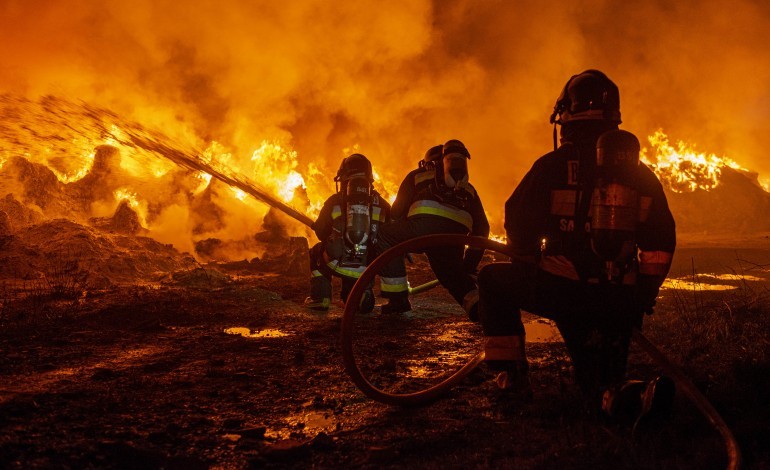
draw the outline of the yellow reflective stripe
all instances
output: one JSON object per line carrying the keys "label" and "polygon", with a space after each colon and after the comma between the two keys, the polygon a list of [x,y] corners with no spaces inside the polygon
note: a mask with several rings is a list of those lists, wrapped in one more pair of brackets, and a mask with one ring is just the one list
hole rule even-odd
{"label": "yellow reflective stripe", "polygon": [[317,270],[312,270],[311,273],[311,277],[315,278],[316,277],[321,277],[323,276],[321,272]]}
{"label": "yellow reflective stripe", "polygon": [[355,278],[359,278],[362,272],[365,270],[366,266],[361,266],[357,268],[351,267],[338,267],[338,260],[334,260],[327,263],[328,267],[335,272],[346,277]]}
{"label": "yellow reflective stripe", "polygon": [[342,215],[342,211],[340,206],[338,205],[334,205],[331,214],[332,219],[335,219],[341,216]]}
{"label": "yellow reflective stripe", "polygon": [[485,361],[493,360],[508,361],[522,361],[525,359],[524,350],[524,340],[523,336],[517,335],[509,336],[491,336],[485,337],[484,343]]}
{"label": "yellow reflective stripe", "polygon": [[381,291],[395,293],[404,292],[408,291],[409,285],[406,277],[381,277]]}
{"label": "yellow reflective stripe", "polygon": [[659,275],[663,276],[667,274],[673,258],[673,253],[662,251],[639,251],[639,272],[642,274],[655,275]]}
{"label": "yellow reflective stripe", "polygon": [[651,206],[653,201],[652,197],[646,196],[640,197],[640,201],[639,222],[645,222],[649,215]]}
{"label": "yellow reflective stripe", "polygon": [[577,192],[574,190],[551,190],[551,207],[550,212],[552,215],[567,216],[574,216]]}
{"label": "yellow reflective stripe", "polygon": [[372,220],[375,221],[380,221],[381,212],[381,208],[379,207],[374,206],[373,208],[372,206]]}
{"label": "yellow reflective stripe", "polygon": [[463,225],[471,232],[473,225],[473,217],[466,211],[445,205],[437,201],[427,200],[418,200],[411,205],[408,213],[408,217],[419,215],[432,215],[447,218],[455,221]]}
{"label": "yellow reflective stripe", "polygon": [[435,177],[435,170],[426,170],[426,171],[419,173],[416,174],[414,178],[415,182],[415,186],[426,181],[431,180]]}

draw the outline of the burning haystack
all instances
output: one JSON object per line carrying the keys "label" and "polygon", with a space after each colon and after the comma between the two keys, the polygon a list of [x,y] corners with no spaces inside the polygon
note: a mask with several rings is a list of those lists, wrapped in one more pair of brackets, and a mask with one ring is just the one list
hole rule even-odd
{"label": "burning haystack", "polygon": [[653,169],[663,184],[670,207],[677,223],[677,231],[683,234],[712,235],[746,234],[770,231],[770,195],[759,182],[757,174],[739,165],[731,159],[695,151],[694,147],[679,141],[676,146],[670,144],[667,136],[660,130],[648,138],[655,151],[654,161],[645,158],[645,162]]}
{"label": "burning haystack", "polygon": [[[62,270],[87,276],[91,286],[158,280],[176,271],[194,269],[200,262],[245,263],[249,271],[273,270],[284,274],[290,268],[306,276],[307,240],[296,235],[307,234],[307,229],[286,217],[269,211],[264,202],[290,212],[293,208],[276,199],[236,171],[231,173],[226,165],[230,155],[209,149],[201,155],[107,112],[48,96],[38,103],[2,94],[0,98],[0,274],[0,279],[42,279]],[[261,171],[282,149],[270,147],[270,156],[258,159]],[[296,197],[292,191],[298,175],[290,172],[286,189],[286,198]],[[297,212],[293,217],[307,223],[308,216]],[[286,155],[289,171],[297,163]],[[277,172],[273,180],[282,181]]]}

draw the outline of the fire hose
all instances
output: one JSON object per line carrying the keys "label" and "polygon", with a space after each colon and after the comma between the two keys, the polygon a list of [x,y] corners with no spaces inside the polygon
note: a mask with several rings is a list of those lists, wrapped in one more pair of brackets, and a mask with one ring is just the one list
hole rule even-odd
{"label": "fire hose", "polygon": [[[356,361],[353,345],[354,321],[362,295],[376,274],[388,263],[397,256],[403,256],[409,252],[418,252],[432,246],[462,245],[497,252],[518,261],[532,262],[510,252],[509,246],[485,238],[453,234],[438,234],[418,237],[401,243],[388,249],[369,264],[352,288],[345,305],[342,319],[341,332],[343,359],[346,371],[354,383],[365,395],[374,400],[385,404],[397,406],[416,406],[431,402],[443,395],[460,382],[484,360],[484,351],[480,352],[473,357],[463,366],[442,379],[439,383],[417,392],[407,393],[389,393],[376,387],[363,375]],[[729,428],[717,411],[677,366],[676,366],[636,328],[632,333],[632,338],[658,366],[664,370],[681,390],[719,433],[725,442],[729,469],[738,469],[741,461],[741,453],[736,440]]]}

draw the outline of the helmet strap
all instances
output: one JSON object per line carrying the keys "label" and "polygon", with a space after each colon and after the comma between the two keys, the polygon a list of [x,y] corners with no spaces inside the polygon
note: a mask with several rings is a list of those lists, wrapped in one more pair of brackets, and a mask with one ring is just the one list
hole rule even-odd
{"label": "helmet strap", "polygon": [[555,121],[553,124],[553,141],[554,151],[556,151],[558,147],[557,146],[557,124]]}

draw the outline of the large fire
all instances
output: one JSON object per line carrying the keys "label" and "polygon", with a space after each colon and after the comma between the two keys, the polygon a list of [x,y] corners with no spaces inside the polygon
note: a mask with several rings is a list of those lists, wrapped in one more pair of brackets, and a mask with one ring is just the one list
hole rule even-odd
{"label": "large fire", "polygon": [[[7,127],[0,137],[0,170],[7,174],[0,185],[1,192],[42,211],[44,219],[65,218],[87,224],[90,219],[111,217],[122,204],[134,212],[146,235],[194,254],[199,241],[217,239],[243,247],[259,231],[270,207],[295,211],[304,217],[296,218],[306,225],[316,217],[325,200],[335,191],[333,158],[306,159],[308,163],[301,163],[298,152],[281,140],[260,139],[249,149],[232,147],[213,140],[200,150],[121,119],[111,113],[48,97],[43,104],[6,97],[4,107],[22,118]],[[30,164],[44,166],[56,183],[53,193],[30,199],[27,194],[43,194],[27,176]],[[398,185],[377,175],[375,185],[383,196],[392,201]],[[282,222],[288,235],[310,236],[311,232],[301,224]],[[259,255],[242,247],[229,255],[236,258]],[[338,162],[349,152],[359,151],[353,146],[339,150]],[[61,199],[57,204],[50,204],[46,199]]]}
{"label": "large fire", "polygon": [[665,187],[679,193],[700,190],[708,191],[715,188],[719,185],[723,169],[728,168],[745,172],[750,172],[741,166],[732,159],[695,151],[695,146],[681,141],[677,142],[676,146],[671,145],[668,137],[661,129],[647,138],[655,151],[654,161],[648,160],[645,148],[641,160],[652,168]]}
{"label": "large fire", "polygon": [[[23,117],[17,127],[9,126],[3,138],[3,150],[0,154],[0,170],[23,180],[30,170],[19,169],[18,158],[45,166],[65,194],[60,204],[50,204],[44,199],[29,198],[25,195],[42,193],[39,189],[21,188],[6,178],[0,195],[14,193],[15,197],[42,211],[45,218],[62,217],[86,223],[91,218],[110,217],[122,203],[135,212],[144,233],[164,243],[170,243],[180,250],[195,253],[197,242],[214,239],[236,242],[241,246],[263,228],[262,222],[271,206],[295,211],[303,216],[297,219],[307,224],[316,217],[323,203],[336,190],[333,178],[338,164],[345,155],[359,151],[356,144],[339,149],[339,157],[319,156],[301,157],[288,140],[254,138],[251,147],[231,146],[214,140],[201,147],[185,145],[107,112],[48,97],[40,109],[32,102],[7,98],[4,105]],[[749,173],[732,159],[696,151],[694,146],[679,142],[674,146],[661,130],[648,137],[652,148],[643,152],[642,160],[652,167],[667,189],[679,193],[716,189],[726,168]],[[398,174],[389,177],[375,167],[375,187],[384,198],[392,202],[398,189]],[[303,224],[287,224],[288,235],[312,236]],[[488,216],[493,226],[501,221],[501,213],[490,203]],[[274,199],[277,205],[271,203],[250,190],[255,188]],[[249,256],[248,249],[238,249],[232,257]],[[20,182],[22,186],[31,184],[28,179]]]}

